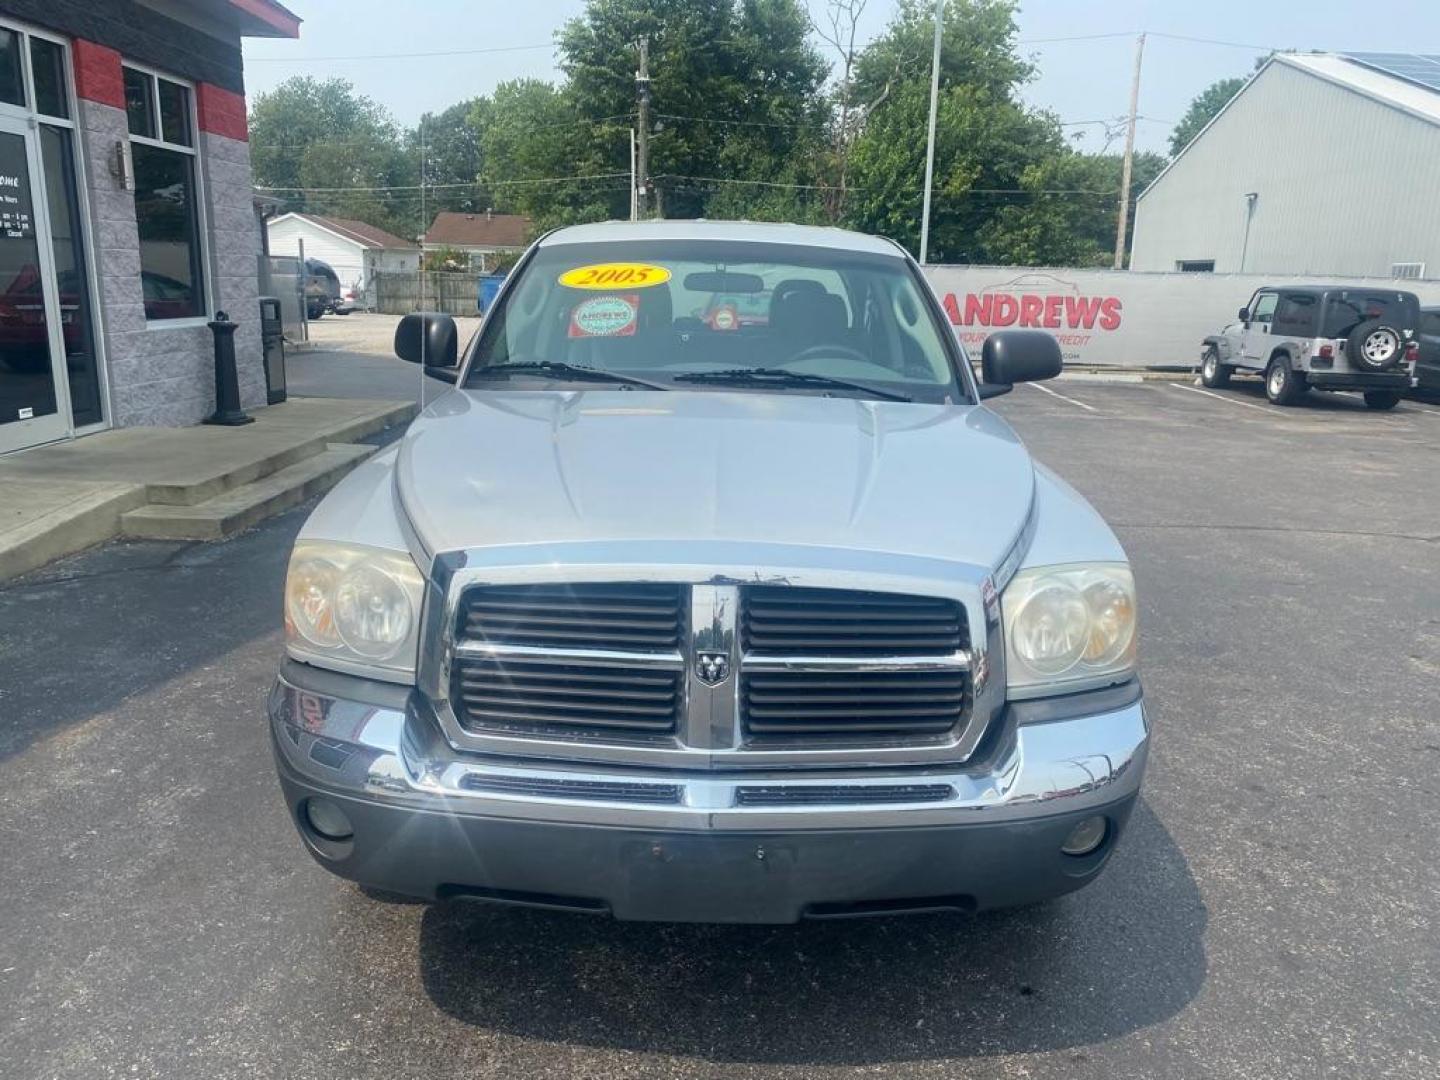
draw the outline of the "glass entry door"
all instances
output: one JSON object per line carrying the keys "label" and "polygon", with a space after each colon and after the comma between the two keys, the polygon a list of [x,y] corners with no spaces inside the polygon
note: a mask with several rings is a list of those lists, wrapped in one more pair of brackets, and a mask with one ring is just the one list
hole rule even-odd
{"label": "glass entry door", "polygon": [[68,391],[64,363],[64,320],[56,294],[54,269],[40,174],[36,130],[25,120],[0,118],[0,453],[65,437],[70,431]]}

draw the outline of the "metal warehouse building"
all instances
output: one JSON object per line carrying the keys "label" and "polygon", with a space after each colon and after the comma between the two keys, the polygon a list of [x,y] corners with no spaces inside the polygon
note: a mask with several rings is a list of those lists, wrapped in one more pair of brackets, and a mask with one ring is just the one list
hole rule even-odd
{"label": "metal warehouse building", "polygon": [[1440,56],[1317,53],[1274,55],[1138,199],[1131,263],[1132,270],[1243,272],[1263,274],[1440,278]]}

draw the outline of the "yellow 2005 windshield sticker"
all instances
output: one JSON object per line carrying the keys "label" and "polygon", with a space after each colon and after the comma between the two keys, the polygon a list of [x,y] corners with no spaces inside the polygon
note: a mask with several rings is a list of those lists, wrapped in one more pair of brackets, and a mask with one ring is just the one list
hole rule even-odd
{"label": "yellow 2005 windshield sticker", "polygon": [[625,287],[629,289],[650,287],[666,283],[671,277],[671,272],[663,267],[639,263],[603,263],[573,268],[561,274],[558,280],[561,285],[573,288],[603,290]]}

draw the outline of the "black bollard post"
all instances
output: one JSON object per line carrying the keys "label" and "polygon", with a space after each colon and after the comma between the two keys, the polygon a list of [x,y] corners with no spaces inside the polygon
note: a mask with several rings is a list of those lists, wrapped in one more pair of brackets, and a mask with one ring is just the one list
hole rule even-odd
{"label": "black bollard post", "polygon": [[248,416],[241,407],[234,343],[234,334],[239,325],[229,319],[225,311],[217,311],[215,319],[207,324],[213,333],[216,398],[216,411],[204,423],[225,426],[238,426],[253,422],[253,418]]}

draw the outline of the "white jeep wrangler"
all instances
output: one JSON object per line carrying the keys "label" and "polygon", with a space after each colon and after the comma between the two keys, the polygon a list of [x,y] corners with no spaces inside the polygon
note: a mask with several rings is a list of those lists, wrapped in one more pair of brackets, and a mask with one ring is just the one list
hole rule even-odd
{"label": "white jeep wrangler", "polygon": [[1339,391],[1362,390],[1366,404],[1373,409],[1392,409],[1415,383],[1415,367],[1418,356],[1419,301],[1413,293],[1373,288],[1297,286],[1261,288],[1238,314],[1238,320],[1203,341],[1201,375],[1205,387],[1225,387],[1236,370],[1264,373],[1267,398],[1276,405],[1296,405],[1308,388]]}

